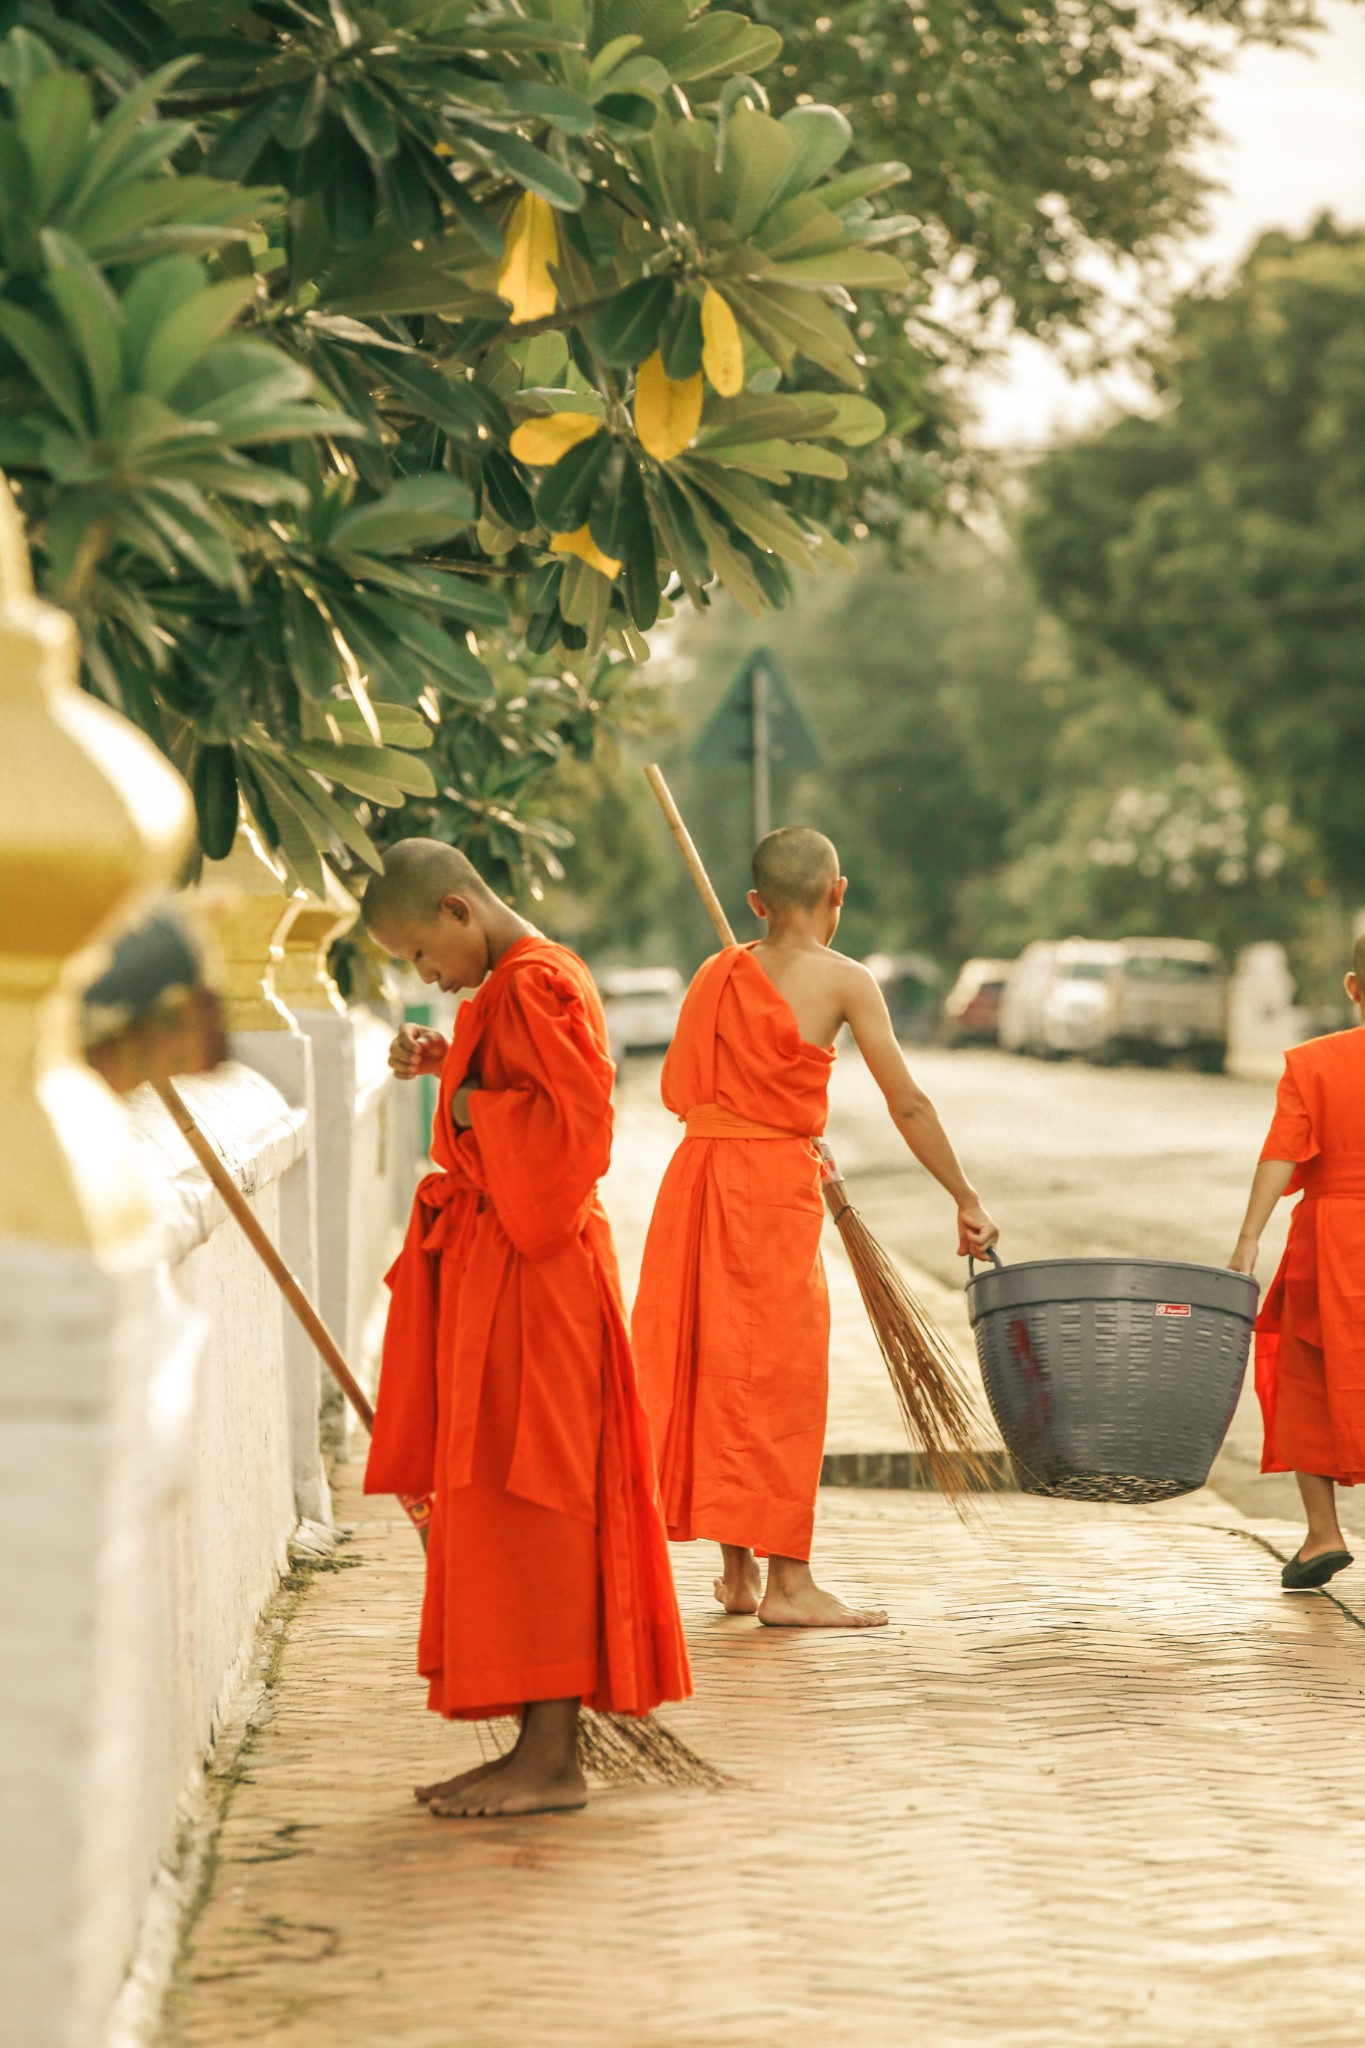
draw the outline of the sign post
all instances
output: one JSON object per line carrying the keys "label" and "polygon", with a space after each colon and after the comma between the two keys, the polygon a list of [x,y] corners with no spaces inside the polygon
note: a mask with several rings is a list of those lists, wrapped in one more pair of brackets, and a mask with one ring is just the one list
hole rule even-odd
{"label": "sign post", "polygon": [[747,763],[750,769],[752,831],[755,844],[772,829],[772,773],[774,765],[809,769],[822,764],[821,749],[778,657],[769,647],[756,650],[743,664],[695,744],[692,757],[696,766],[711,767]]}

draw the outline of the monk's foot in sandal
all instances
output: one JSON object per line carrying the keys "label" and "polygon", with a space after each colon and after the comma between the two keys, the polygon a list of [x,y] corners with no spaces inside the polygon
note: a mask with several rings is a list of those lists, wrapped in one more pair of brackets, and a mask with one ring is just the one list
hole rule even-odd
{"label": "monk's foot in sandal", "polygon": [[753,1615],[757,1613],[762,1595],[762,1577],[760,1568],[751,1550],[726,1545],[722,1547],[724,1573],[713,1582],[714,1597],[728,1615]]}
{"label": "monk's foot in sandal", "polygon": [[859,1629],[885,1626],[889,1620],[886,1609],[853,1609],[837,1596],[817,1586],[806,1568],[804,1575],[790,1574],[776,1577],[770,1569],[768,1586],[757,1611],[759,1621],[773,1627],[851,1628]]}
{"label": "monk's foot in sandal", "polygon": [[501,1769],[509,1760],[508,1755],[499,1755],[463,1772],[456,1774],[445,1780],[414,1788],[414,1796],[419,1802],[429,1804],[434,1800],[456,1796],[467,1786],[484,1778]]}
{"label": "monk's foot in sandal", "polygon": [[1307,1544],[1283,1567],[1281,1578],[1282,1588],[1293,1591],[1316,1590],[1323,1586],[1337,1573],[1353,1563],[1353,1556],[1342,1547],[1304,1554]]}
{"label": "monk's foot in sandal", "polygon": [[546,1812],[575,1810],[587,1805],[588,1785],[576,1762],[551,1767],[523,1751],[504,1760],[491,1771],[448,1795],[431,1798],[428,1810],[439,1819],[513,1817]]}

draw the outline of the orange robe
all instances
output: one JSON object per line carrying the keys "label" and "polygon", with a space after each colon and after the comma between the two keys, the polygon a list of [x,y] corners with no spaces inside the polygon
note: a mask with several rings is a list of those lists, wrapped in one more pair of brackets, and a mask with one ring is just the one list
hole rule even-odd
{"label": "orange robe", "polygon": [[[585,966],[567,950],[534,936],[511,946],[472,1000],[461,1008],[441,1080],[432,1154],[437,1170],[420,1183],[404,1248],[395,1266],[366,1491],[433,1496],[418,1658],[433,1710],[451,1718],[487,1718],[538,1699],[580,1696],[594,1708],[640,1714],[692,1690],[659,1505],[648,1425],[637,1387],[611,1233],[595,1187],[610,1158],[612,1073],[601,1006]],[[468,1132],[455,1130],[450,1100],[469,1074],[479,1075]]]}
{"label": "orange robe", "polygon": [[824,1130],[833,1052],[802,1041],[793,1013],[748,948],[730,948],[705,963],[690,986],[663,1073],[663,1101],[688,1125],[665,1175],[651,1221],[632,1324],[643,1390],[654,1435],[669,1536],[679,1541],[702,1537],[805,1560],[810,1552],[826,1422],[829,1310],[820,1246],[823,1211],[818,1158],[811,1140]]}
{"label": "orange robe", "polygon": [[1266,1295],[1256,1326],[1256,1386],[1265,1424],[1263,1471],[1303,1471],[1351,1485],[1365,1479],[1365,1029],[1349,1029],[1289,1050],[1274,1117],[1261,1157],[1297,1163],[1288,1191],[1301,1189],[1304,1197],[1293,1212],[1285,1255]]}

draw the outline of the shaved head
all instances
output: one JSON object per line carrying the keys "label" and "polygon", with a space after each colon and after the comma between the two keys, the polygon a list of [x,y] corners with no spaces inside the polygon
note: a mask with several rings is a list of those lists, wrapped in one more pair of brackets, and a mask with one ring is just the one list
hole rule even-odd
{"label": "shaved head", "polygon": [[840,873],[838,853],[831,841],[812,827],[786,827],[772,831],[759,842],[752,857],[753,889],[771,909],[796,908],[811,909],[818,905]]}
{"label": "shaved head", "polygon": [[383,854],[383,872],[373,877],[364,891],[361,911],[366,929],[373,933],[381,929],[390,933],[433,922],[445,897],[458,895],[488,906],[500,902],[463,852],[441,841],[412,837],[397,843]]}

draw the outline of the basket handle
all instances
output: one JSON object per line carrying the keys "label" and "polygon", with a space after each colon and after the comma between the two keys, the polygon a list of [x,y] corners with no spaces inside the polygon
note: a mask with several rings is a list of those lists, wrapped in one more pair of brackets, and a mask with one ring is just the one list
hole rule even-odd
{"label": "basket handle", "polygon": [[[1003,1270],[1003,1263],[995,1249],[991,1247],[987,1247],[985,1255],[991,1262],[993,1268],[996,1272]],[[969,1283],[975,1276],[975,1260],[972,1254],[968,1252]]]}

